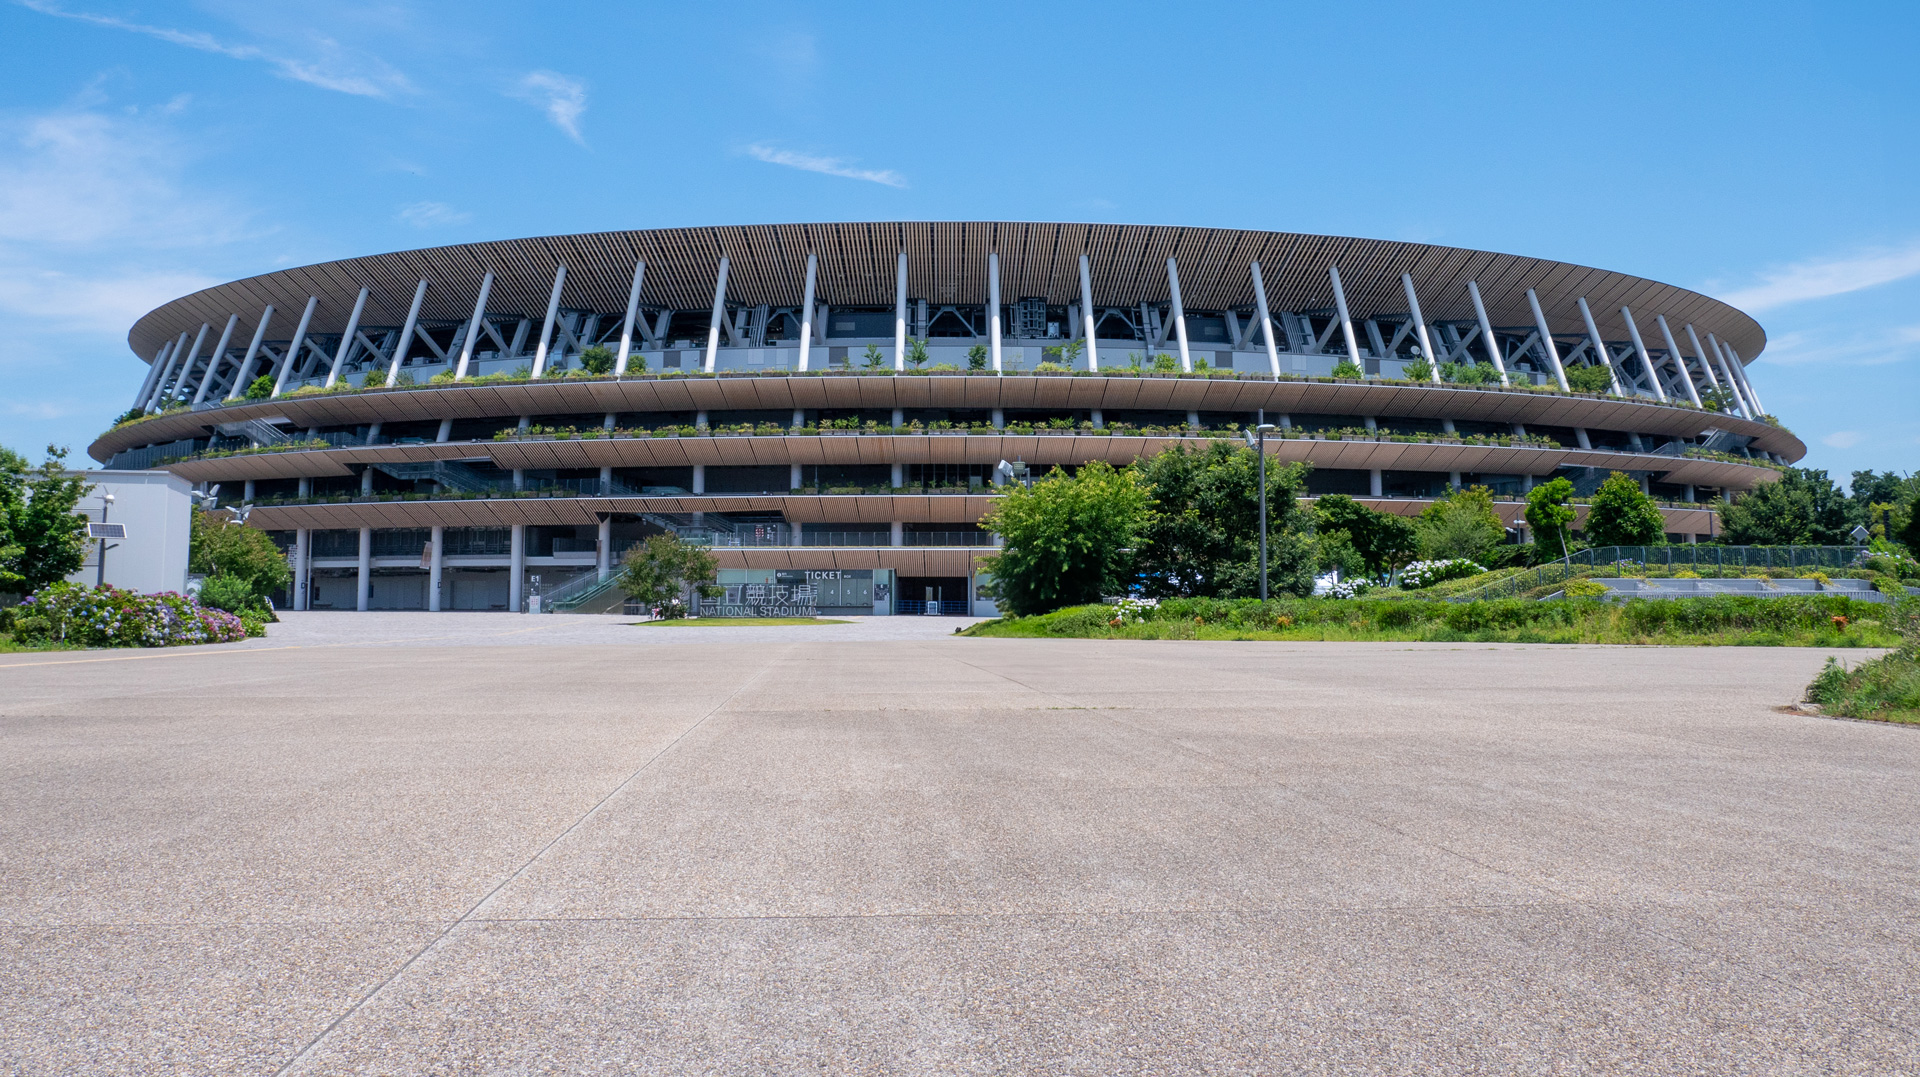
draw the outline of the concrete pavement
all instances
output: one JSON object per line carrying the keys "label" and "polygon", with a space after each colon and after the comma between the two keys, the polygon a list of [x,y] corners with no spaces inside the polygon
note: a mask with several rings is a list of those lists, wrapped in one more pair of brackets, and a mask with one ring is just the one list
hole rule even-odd
{"label": "concrete pavement", "polygon": [[0,1072],[55,1073],[1898,1073],[1920,1068],[1920,916],[1915,911],[1920,731],[1779,713],[1820,666],[1823,654],[1800,650],[815,638],[818,627],[656,644],[413,641],[354,648],[293,632],[254,645],[161,652],[0,655]]}

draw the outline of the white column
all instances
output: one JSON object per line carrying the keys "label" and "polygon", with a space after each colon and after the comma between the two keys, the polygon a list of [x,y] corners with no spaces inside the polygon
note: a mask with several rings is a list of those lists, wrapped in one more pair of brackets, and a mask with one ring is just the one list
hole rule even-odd
{"label": "white column", "polygon": [[388,388],[396,383],[404,358],[408,353],[418,322],[418,318],[428,286],[428,281],[424,278],[419,281],[391,358],[385,384]]}
{"label": "white column", "polygon": [[1683,328],[1705,374],[1710,388],[1716,390],[1720,388],[1720,381],[1714,369],[1714,365],[1706,350],[1702,345],[1691,323],[1685,323]]}
{"label": "white column", "polygon": [[896,304],[894,369],[899,372],[905,369],[907,302],[906,294],[908,277],[907,253],[903,250],[898,253],[896,281]]}
{"label": "white column", "polygon": [[1686,389],[1690,400],[1697,408],[1702,405],[1695,380],[1687,365],[1663,314],[1657,314],[1656,322],[1661,332],[1669,358]]}
{"label": "white column", "polygon": [[286,352],[282,355],[270,398],[277,398],[282,392],[289,373],[298,360],[305,336],[317,306],[317,295],[309,298],[291,341]]}
{"label": "white column", "polygon": [[543,376],[559,305],[563,292],[566,273],[566,267],[563,262],[557,268],[546,309],[531,371],[532,378],[538,379]]}
{"label": "white column", "polygon": [[212,355],[209,358],[206,371],[192,400],[192,405],[197,406],[202,403],[225,356],[239,318],[238,313],[230,315]]}
{"label": "white column", "polygon": [[692,469],[692,494],[705,494],[705,464],[693,464]]}
{"label": "white column", "polygon": [[628,367],[631,351],[633,332],[642,293],[645,268],[644,259],[639,259],[636,264],[630,288],[614,370],[615,376],[624,376]]}
{"label": "white column", "polygon": [[891,464],[891,487],[895,489],[901,488],[904,484],[904,467],[903,463],[896,461]]}
{"label": "white column", "polygon": [[1613,394],[1617,396],[1625,396],[1619,373],[1613,362],[1611,355],[1597,328],[1597,324],[1592,316],[1589,305],[1584,297],[1577,297],[1577,306],[1582,316],[1584,326],[1588,334],[1590,343],[1608,369],[1611,381]]}
{"label": "white column", "polygon": [[183,331],[174,343],[162,372],[155,384],[144,406],[147,411],[155,410],[163,397],[167,386],[180,359],[183,355],[188,343],[188,335]]}
{"label": "white column", "polygon": [[794,490],[800,489],[803,484],[803,478],[802,465],[796,462],[790,464],[789,489]]}
{"label": "white column", "polygon": [[1173,317],[1177,338],[1180,364],[1182,372],[1191,372],[1192,368],[1187,329],[1184,317],[1184,308],[1175,258],[1169,257],[1167,261],[1171,311]]}
{"label": "white column", "polygon": [[891,522],[890,528],[891,532],[891,545],[895,547],[902,547],[905,545],[904,540],[904,522],[896,520]]}
{"label": "white column", "polygon": [[611,515],[603,515],[598,522],[597,547],[597,565],[598,579],[605,581],[611,574]]}
{"label": "white column", "polygon": [[1728,369],[1732,371],[1742,386],[1748,403],[1752,405],[1755,411],[1755,418],[1766,413],[1763,404],[1757,399],[1745,366],[1738,354],[1727,342],[1721,341],[1719,345],[1726,357]]}
{"label": "white column", "polygon": [[1751,407],[1720,349],[1720,345],[1713,333],[1709,332],[1707,337],[1708,357],[1719,362],[1724,382],[1733,396],[1743,416],[1749,418],[1756,418],[1757,412]]}
{"label": "white column", "polygon": [[1090,280],[1090,265],[1088,255],[1081,253],[1079,260],[1079,272],[1081,287],[1081,305],[1087,353],[1088,371],[1098,371],[1098,362],[1096,332],[1096,319]]}
{"label": "white column", "polygon": [[444,556],[444,525],[432,525],[431,530],[431,541],[429,569],[428,599],[430,612],[440,612],[443,608],[441,593],[442,589]]}
{"label": "white column", "polygon": [[370,584],[372,539],[371,528],[361,527],[359,532],[357,587],[357,611],[366,612],[370,604]]}
{"label": "white column", "polygon": [[1510,383],[1503,359],[1480,293],[1476,281],[1469,281],[1469,293],[1475,311],[1485,347],[1498,374],[1502,387],[1509,387]]}
{"label": "white column", "polygon": [[147,410],[160,379],[170,364],[173,353],[179,345],[176,341],[169,340],[164,343],[153,359],[147,376],[133,406]]}
{"label": "white column", "polygon": [[369,292],[368,288],[362,287],[359,291],[348,322],[335,356],[332,361],[324,386],[330,388],[336,383],[340,370],[347,355],[353,347],[354,340]]}
{"label": "white column", "polygon": [[1556,346],[1553,339],[1551,330],[1534,290],[1528,288],[1527,296],[1536,324],[1536,328],[1544,350],[1550,361],[1552,370],[1562,391],[1570,391]]}
{"label": "white column", "polygon": [[988,317],[990,357],[991,368],[996,375],[1003,373],[1002,358],[1002,306],[1000,292],[999,260],[996,252],[990,252],[988,263],[988,286],[989,294]]}
{"label": "white column", "polygon": [[275,309],[271,304],[267,304],[264,308],[248,348],[226,397],[229,401],[238,398],[249,388],[249,381],[254,378],[253,367]]}
{"label": "white column", "polygon": [[1274,329],[1260,265],[1256,260],[1251,265],[1251,274],[1254,287],[1258,314],[1263,330],[1266,350],[1269,359],[1271,374],[1277,379],[1280,373]]}
{"label": "white column", "polygon": [[1629,308],[1622,305],[1620,312],[1626,325],[1637,356],[1648,376],[1657,399],[1664,404],[1668,399],[1663,385],[1660,373],[1653,363]]}
{"label": "white column", "polygon": [[1383,489],[1383,471],[1379,469],[1370,469],[1370,496],[1374,498],[1380,498],[1384,496]]}
{"label": "white column", "polygon": [[210,325],[203,322],[177,371],[173,390],[165,395],[170,399],[176,396],[183,390],[192,374],[192,369],[202,346],[210,330]]}
{"label": "white column", "polygon": [[484,274],[471,317],[463,337],[461,351],[458,357],[454,376],[457,381],[466,377],[484,321],[486,306],[495,275],[489,271]]}
{"label": "white column", "polygon": [[1439,367],[1439,357],[1435,354],[1410,273],[1403,273],[1402,278],[1404,292],[1409,304],[1410,315],[1414,323],[1419,344],[1430,367],[1430,380],[1436,384],[1441,382]]}
{"label": "white column", "polygon": [[797,370],[808,371],[814,326],[817,267],[817,254],[809,251],[804,286]]}
{"label": "white column", "polygon": [[523,612],[525,563],[525,524],[512,524],[510,530],[510,559],[509,610],[516,613]]}
{"label": "white column", "polygon": [[297,611],[306,611],[309,607],[309,590],[311,529],[296,529],[296,540],[294,548],[294,583],[293,608]]}
{"label": "white column", "polygon": [[1332,281],[1332,304],[1340,310],[1340,332],[1346,333],[1346,356],[1359,368],[1359,343],[1354,338],[1354,316],[1346,308],[1346,288],[1340,287],[1340,267],[1330,264],[1327,268],[1327,278]]}
{"label": "white column", "polygon": [[723,255],[720,259],[710,322],[710,328],[703,369],[708,372],[715,371],[724,310],[729,262],[727,256]]}

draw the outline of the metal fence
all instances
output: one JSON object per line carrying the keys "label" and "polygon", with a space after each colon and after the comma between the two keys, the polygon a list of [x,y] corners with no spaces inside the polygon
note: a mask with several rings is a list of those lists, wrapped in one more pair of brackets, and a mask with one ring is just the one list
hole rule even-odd
{"label": "metal fence", "polygon": [[1853,564],[1868,551],[1863,546],[1728,546],[1704,544],[1678,544],[1658,546],[1615,546],[1586,549],[1569,556],[1452,596],[1450,600],[1462,602],[1518,595],[1577,576],[1606,575],[1636,575],[1650,568],[1693,570],[1703,576],[1741,574],[1758,569],[1839,569]]}

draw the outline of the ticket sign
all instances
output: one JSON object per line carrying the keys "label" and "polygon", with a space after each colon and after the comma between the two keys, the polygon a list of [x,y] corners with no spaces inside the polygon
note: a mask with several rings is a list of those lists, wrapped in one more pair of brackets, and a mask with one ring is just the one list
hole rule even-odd
{"label": "ticket sign", "polygon": [[816,616],[820,608],[858,608],[863,612],[871,609],[873,598],[873,570],[779,570],[772,583],[760,582],[723,585],[723,594],[712,615],[723,617],[771,617]]}

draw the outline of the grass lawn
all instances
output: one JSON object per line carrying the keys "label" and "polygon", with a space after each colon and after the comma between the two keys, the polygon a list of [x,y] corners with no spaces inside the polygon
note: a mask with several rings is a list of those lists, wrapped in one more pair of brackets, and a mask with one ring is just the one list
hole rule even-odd
{"label": "grass lawn", "polygon": [[665,620],[651,620],[634,623],[641,626],[670,627],[734,627],[844,624],[853,622],[841,619],[794,617],[764,617],[722,618],[703,617]]}

